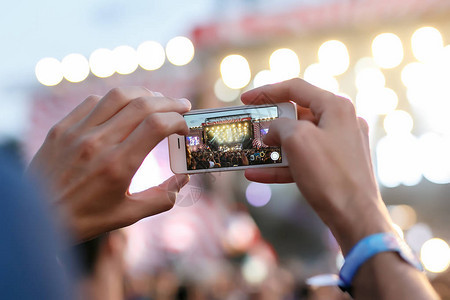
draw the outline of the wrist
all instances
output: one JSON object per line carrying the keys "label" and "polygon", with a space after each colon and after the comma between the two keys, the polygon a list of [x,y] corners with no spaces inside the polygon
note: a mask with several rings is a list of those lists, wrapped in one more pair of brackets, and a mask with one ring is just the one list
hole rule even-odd
{"label": "wrist", "polygon": [[351,248],[359,241],[365,237],[376,233],[385,232],[395,232],[388,212],[380,196],[378,195],[375,197],[364,197],[352,198],[356,200],[347,201],[349,204],[334,217],[335,222],[332,224],[328,224],[341,248],[343,254],[346,255]]}

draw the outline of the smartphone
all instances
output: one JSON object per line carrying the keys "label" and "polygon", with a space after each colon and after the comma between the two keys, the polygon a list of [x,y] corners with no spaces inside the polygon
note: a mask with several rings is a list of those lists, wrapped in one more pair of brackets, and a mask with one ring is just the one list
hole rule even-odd
{"label": "smartphone", "polygon": [[238,170],[250,168],[273,167],[280,167],[287,166],[288,162],[282,148],[265,145],[263,141],[264,136],[268,133],[271,122],[277,118],[284,118],[297,119],[296,105],[290,101],[285,103],[264,105],[248,105],[214,109],[207,109],[191,111],[183,115],[190,130],[188,136],[182,136],[175,134],[171,135],[168,140],[169,148],[170,164],[172,171],[176,174],[190,174],[221,171]]}

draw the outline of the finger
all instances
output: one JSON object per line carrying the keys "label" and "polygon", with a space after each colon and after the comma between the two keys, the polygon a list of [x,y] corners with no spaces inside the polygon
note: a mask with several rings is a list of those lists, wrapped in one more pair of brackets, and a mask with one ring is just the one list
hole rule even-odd
{"label": "finger", "polygon": [[123,88],[116,88],[109,91],[100,101],[94,109],[84,120],[82,126],[83,128],[96,126],[103,123],[108,120],[129,103],[131,100],[142,97],[150,97],[155,95],[147,89],[143,87],[125,87]]}
{"label": "finger", "polygon": [[263,183],[290,183],[294,182],[290,171],[288,167],[277,168],[276,167],[272,168],[261,168],[249,169],[245,170],[245,176],[248,180]]}
{"label": "finger", "polygon": [[130,101],[127,106],[126,106],[114,116],[101,125],[99,129],[103,134],[102,135],[106,138],[108,143],[115,143],[123,141],[146,117],[153,113],[160,112],[170,112],[172,111],[181,114],[185,113],[191,109],[191,103],[186,99],[175,99],[159,97],[142,97]]}
{"label": "finger", "polygon": [[295,78],[290,80],[274,84],[263,86],[247,92],[241,95],[242,102],[246,104],[259,104],[276,103],[289,101],[293,101],[305,108],[310,108],[319,125],[324,127],[331,126],[335,127],[335,122],[345,123],[349,120],[353,125],[356,119],[356,114],[353,104],[347,100],[332,93],[318,88],[299,78]]}
{"label": "finger", "polygon": [[126,205],[123,210],[126,219],[130,219],[133,223],[143,218],[161,213],[172,208],[174,204],[178,193],[184,185],[185,186],[189,181],[189,175],[174,175],[160,185],[135,194],[127,195]]}
{"label": "finger", "polygon": [[98,103],[100,101],[101,97],[96,95],[92,95],[88,97],[82,102],[73,110],[65,117],[58,123],[60,127],[65,128],[66,128],[70,127],[79,122],[89,114],[94,108]]}
{"label": "finger", "polygon": [[317,124],[317,121],[314,115],[309,108],[305,108],[298,105],[297,106],[297,119],[299,120],[303,120],[310,121],[316,124]]}
{"label": "finger", "polygon": [[117,147],[117,151],[127,157],[127,161],[131,172],[135,172],[149,152],[162,140],[172,134],[176,133],[182,135],[188,135],[188,128],[184,119],[180,114],[173,112],[166,112],[164,113],[156,113],[152,114],[143,120],[133,132]]}

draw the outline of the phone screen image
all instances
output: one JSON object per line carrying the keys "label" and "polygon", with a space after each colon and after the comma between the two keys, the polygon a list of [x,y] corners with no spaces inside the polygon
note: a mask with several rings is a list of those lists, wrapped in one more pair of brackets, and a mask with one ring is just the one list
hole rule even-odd
{"label": "phone screen image", "polygon": [[193,170],[217,168],[229,168],[253,165],[276,164],[282,163],[281,147],[273,147],[263,144],[263,138],[268,132],[271,122],[279,116],[277,106],[266,106],[264,107],[237,109],[215,112],[208,112],[192,114],[188,114],[184,116],[190,131],[188,136],[185,137],[186,159],[187,170]]}

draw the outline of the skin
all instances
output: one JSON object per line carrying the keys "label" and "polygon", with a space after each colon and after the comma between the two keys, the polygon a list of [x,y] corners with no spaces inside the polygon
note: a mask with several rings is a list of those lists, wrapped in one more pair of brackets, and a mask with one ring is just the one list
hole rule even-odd
{"label": "skin", "polygon": [[[294,101],[299,107],[299,120],[283,119],[274,120],[263,142],[268,145],[282,145],[290,163],[289,168],[253,169],[246,170],[245,175],[249,180],[266,183],[280,183],[295,182],[305,198],[336,237],[344,255],[362,238],[374,233],[385,232],[395,232],[385,205],[381,198],[372,167],[368,137],[368,126],[364,120],[356,116],[355,109],[351,102],[346,99],[320,89],[300,79],[294,79],[287,81],[255,89],[243,94],[241,98],[244,104],[262,104]],[[362,265],[353,282],[355,299],[434,299],[438,298],[424,275],[401,259],[397,254],[386,252],[377,255]]]}
{"label": "skin", "polygon": [[90,96],[68,115],[51,129],[42,146],[30,164],[28,172],[45,180],[53,199],[52,204],[74,235],[77,242],[90,239],[102,233],[129,225],[143,218],[166,211],[173,207],[177,192],[189,181],[188,175],[176,175],[157,186],[136,194],[130,194],[128,190],[132,177],[150,151],[163,139],[172,133],[187,134],[188,128],[181,114],[190,110],[191,105],[187,99],[170,99],[141,87],[114,88],[103,97]]}

